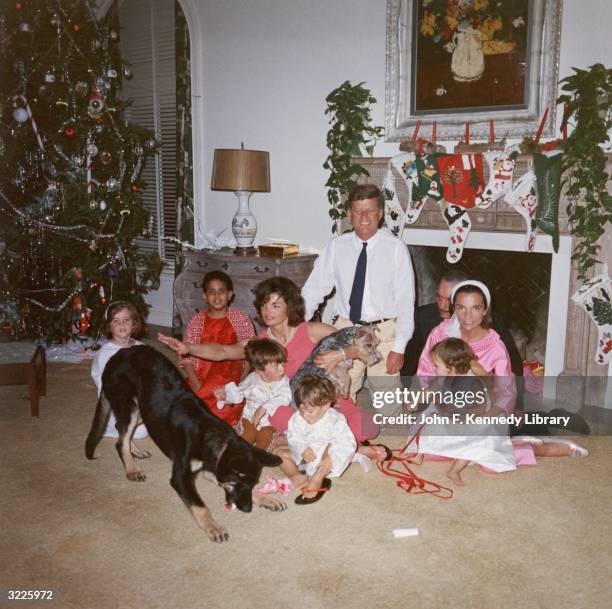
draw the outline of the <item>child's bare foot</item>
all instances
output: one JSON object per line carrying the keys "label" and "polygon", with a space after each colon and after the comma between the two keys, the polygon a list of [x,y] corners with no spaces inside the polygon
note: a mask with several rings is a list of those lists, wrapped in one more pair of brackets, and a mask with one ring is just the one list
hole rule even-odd
{"label": "child's bare foot", "polygon": [[447,471],[447,478],[449,478],[455,485],[459,486],[463,486],[465,485],[461,477],[460,473],[452,470]]}
{"label": "child's bare foot", "polygon": [[366,456],[373,461],[378,461],[380,462],[388,460],[391,458],[392,454],[389,448],[382,444],[373,444],[367,443],[359,446],[357,452]]}
{"label": "child's bare foot", "polygon": [[304,474],[297,474],[289,477],[292,483],[294,488],[299,488],[308,482],[309,478]]}

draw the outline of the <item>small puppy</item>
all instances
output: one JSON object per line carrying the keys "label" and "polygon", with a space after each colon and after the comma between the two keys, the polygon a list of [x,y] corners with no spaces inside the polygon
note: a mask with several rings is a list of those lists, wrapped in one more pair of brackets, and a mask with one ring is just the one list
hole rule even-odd
{"label": "small puppy", "polygon": [[314,364],[314,360],[321,352],[337,350],[351,346],[357,346],[359,350],[359,355],[358,359],[368,366],[373,365],[380,361],[382,356],[376,348],[380,342],[374,326],[364,326],[356,325],[344,328],[322,339],[314,349],[309,357],[298,370],[291,380],[291,388],[293,392],[296,384],[303,376],[314,375],[329,378],[334,384],[339,395],[347,398],[350,387],[350,380],[349,371],[353,365],[353,360],[349,359],[344,360],[328,373],[323,369]]}
{"label": "small puppy", "polygon": [[199,471],[225,489],[226,508],[251,512],[253,503],[276,512],[286,509],[286,505],[280,501],[252,493],[264,466],[278,466],[281,462],[280,458],[250,445],[237,435],[228,424],[214,416],[187,386],[182,376],[171,362],[162,354],[149,346],[135,346],[119,350],[109,361],[102,376],[102,391],[86,443],[86,457],[93,460],[95,450],[103,435],[111,409],[115,415],[119,437],[115,446],[125,467],[127,480],[143,482],[146,478],[133,459],[151,457],[150,453],[138,450],[131,442],[132,435],[138,423],[142,420],[154,442],[173,463],[171,485],[191,512],[199,527],[216,543],[228,540],[228,533],[213,519],[196,488],[195,479]]}

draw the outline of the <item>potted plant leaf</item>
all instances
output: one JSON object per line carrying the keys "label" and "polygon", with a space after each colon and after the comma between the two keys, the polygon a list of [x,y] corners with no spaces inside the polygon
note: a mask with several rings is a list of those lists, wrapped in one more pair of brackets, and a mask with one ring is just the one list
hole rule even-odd
{"label": "potted plant leaf", "polygon": [[572,258],[578,261],[577,270],[579,279],[585,282],[589,269],[596,263],[600,247],[597,242],[606,230],[606,225],[612,222],[612,199],[607,190],[609,175],[606,171],[607,158],[602,146],[610,145],[610,130],[612,126],[612,70],[595,63],[586,70],[574,68],[574,74],[561,80],[563,94],[556,100],[567,105],[561,129],[569,123],[574,127],[566,142],[562,165],[563,183],[566,187],[569,201],[567,209],[571,233],[577,238]]}
{"label": "potted plant leaf", "polygon": [[379,126],[372,126],[371,107],[376,101],[369,89],[365,88],[363,82],[353,86],[348,80],[326,96],[327,107],[325,114],[330,116],[329,122],[331,126],[327,134],[327,145],[329,152],[323,167],[331,173],[326,183],[328,188],[327,197],[330,205],[329,214],[333,221],[332,232],[338,232],[340,222],[347,214],[346,194],[357,183],[356,178],[369,175],[368,171],[361,165],[353,162],[353,158],[364,156],[364,151],[371,156],[377,139],[382,136],[383,128]]}

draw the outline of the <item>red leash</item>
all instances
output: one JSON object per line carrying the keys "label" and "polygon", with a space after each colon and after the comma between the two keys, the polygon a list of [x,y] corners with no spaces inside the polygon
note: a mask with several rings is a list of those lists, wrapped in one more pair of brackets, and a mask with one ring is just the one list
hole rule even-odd
{"label": "red leash", "polygon": [[[435,496],[441,499],[451,499],[453,496],[453,490],[438,483],[426,480],[415,474],[408,465],[413,457],[417,454],[418,450],[420,434],[423,427],[422,425],[414,435],[406,444],[402,449],[392,449],[393,454],[397,453],[397,456],[393,456],[390,460],[382,462],[377,462],[378,469],[385,475],[397,479],[396,484],[399,488],[410,494],[427,494]],[[417,452],[413,453],[404,454],[404,452],[414,439],[416,443]],[[394,463],[398,463],[398,468],[394,468]]]}

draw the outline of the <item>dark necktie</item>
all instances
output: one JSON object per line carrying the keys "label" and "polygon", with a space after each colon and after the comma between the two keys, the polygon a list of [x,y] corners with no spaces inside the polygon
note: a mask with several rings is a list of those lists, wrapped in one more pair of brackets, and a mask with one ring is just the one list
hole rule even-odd
{"label": "dark necktie", "polygon": [[367,242],[363,242],[363,247],[358,258],[354,278],[352,289],[349,301],[350,309],[350,319],[354,324],[361,319],[362,304],[365,284],[367,261]]}

